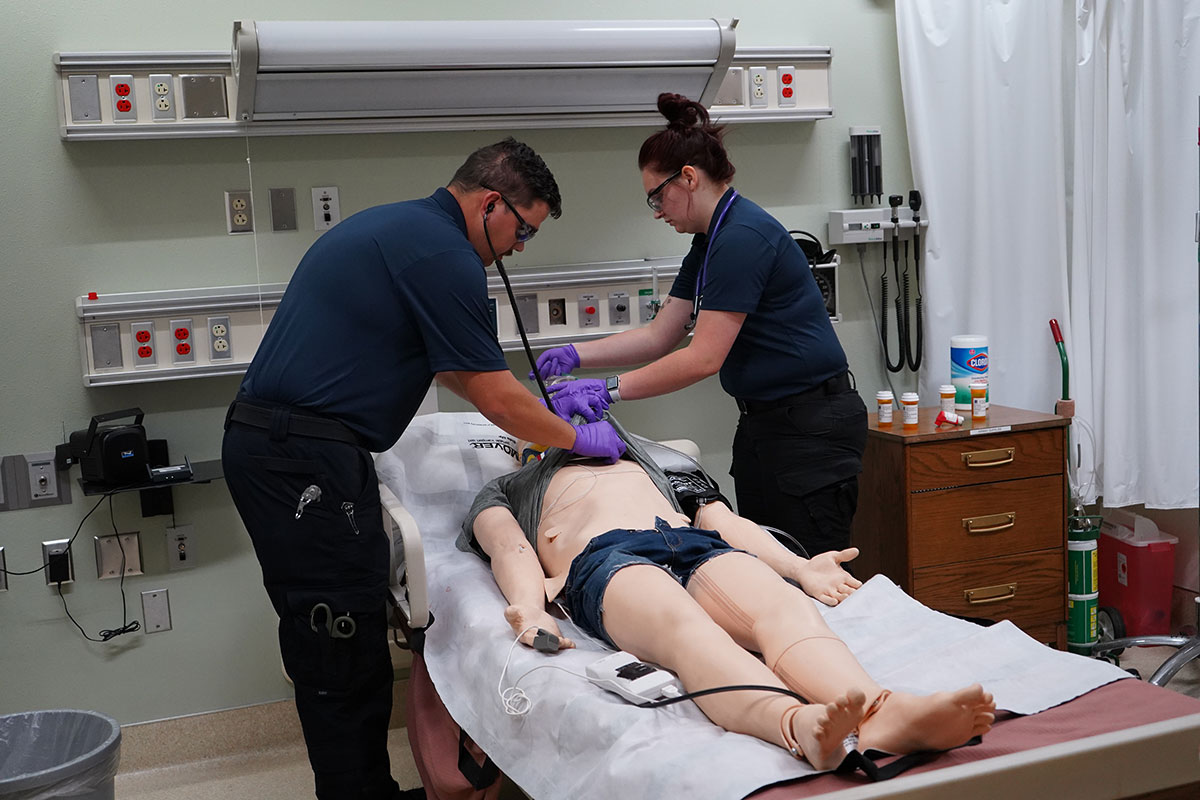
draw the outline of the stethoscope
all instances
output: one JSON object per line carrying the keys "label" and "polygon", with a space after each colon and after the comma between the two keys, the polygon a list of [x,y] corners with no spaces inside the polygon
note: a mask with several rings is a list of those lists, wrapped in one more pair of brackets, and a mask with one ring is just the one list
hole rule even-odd
{"label": "stethoscope", "polygon": [[694,329],[703,298],[703,292],[706,281],[707,266],[713,243],[725,216],[738,194],[735,188],[721,211],[713,228],[712,233],[708,238],[705,256],[700,269],[698,273],[694,289],[693,307],[690,317],[689,322],[684,325],[686,332]]}

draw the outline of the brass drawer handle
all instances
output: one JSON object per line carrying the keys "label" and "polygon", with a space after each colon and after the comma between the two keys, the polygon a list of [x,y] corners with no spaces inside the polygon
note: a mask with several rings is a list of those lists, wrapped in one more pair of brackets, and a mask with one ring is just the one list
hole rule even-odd
{"label": "brass drawer handle", "polygon": [[968,533],[994,533],[1014,527],[1015,523],[1015,511],[996,514],[962,519],[962,524]]}
{"label": "brass drawer handle", "polygon": [[992,467],[1012,463],[1015,459],[1015,448],[1010,447],[991,450],[967,452],[961,454],[963,461],[968,468],[975,468]]}
{"label": "brass drawer handle", "polygon": [[1017,583],[1010,583],[964,590],[964,597],[968,604],[977,605],[995,603],[1014,598],[1016,593]]}

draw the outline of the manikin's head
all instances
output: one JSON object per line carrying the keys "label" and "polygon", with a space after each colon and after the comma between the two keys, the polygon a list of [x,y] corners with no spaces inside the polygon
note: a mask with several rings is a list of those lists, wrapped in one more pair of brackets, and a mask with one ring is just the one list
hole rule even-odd
{"label": "manikin's head", "polygon": [[481,148],[472,153],[456,172],[447,188],[458,201],[466,221],[468,238],[485,265],[494,263],[494,255],[504,256],[522,250],[548,216],[558,218],[561,214],[561,196],[553,175],[542,159],[527,145],[510,137],[500,142]]}
{"label": "manikin's head", "polygon": [[667,127],[647,138],[640,149],[638,163],[648,204],[657,219],[662,219],[681,233],[699,233],[707,230],[713,208],[728,187],[735,171],[722,142],[723,128],[710,123],[708,112],[701,104],[677,94],[663,93],[658,97],[658,108],[667,121]]}

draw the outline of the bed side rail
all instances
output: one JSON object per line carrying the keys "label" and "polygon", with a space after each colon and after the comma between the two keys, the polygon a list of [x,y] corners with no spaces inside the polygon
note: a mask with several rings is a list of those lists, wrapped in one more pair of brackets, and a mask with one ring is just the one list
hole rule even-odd
{"label": "bed side rail", "polygon": [[[429,625],[430,618],[423,543],[416,521],[388,487],[381,483],[379,487],[383,519],[383,526],[390,543],[389,587],[395,604],[402,612],[411,629],[423,629]],[[398,541],[402,547],[402,551],[396,546]]]}

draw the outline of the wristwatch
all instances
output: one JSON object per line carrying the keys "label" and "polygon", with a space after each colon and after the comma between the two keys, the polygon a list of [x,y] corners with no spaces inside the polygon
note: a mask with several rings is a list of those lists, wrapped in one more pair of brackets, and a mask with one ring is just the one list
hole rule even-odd
{"label": "wristwatch", "polygon": [[620,401],[619,387],[620,383],[620,375],[611,375],[606,380],[605,387],[610,396],[612,402],[616,402]]}

